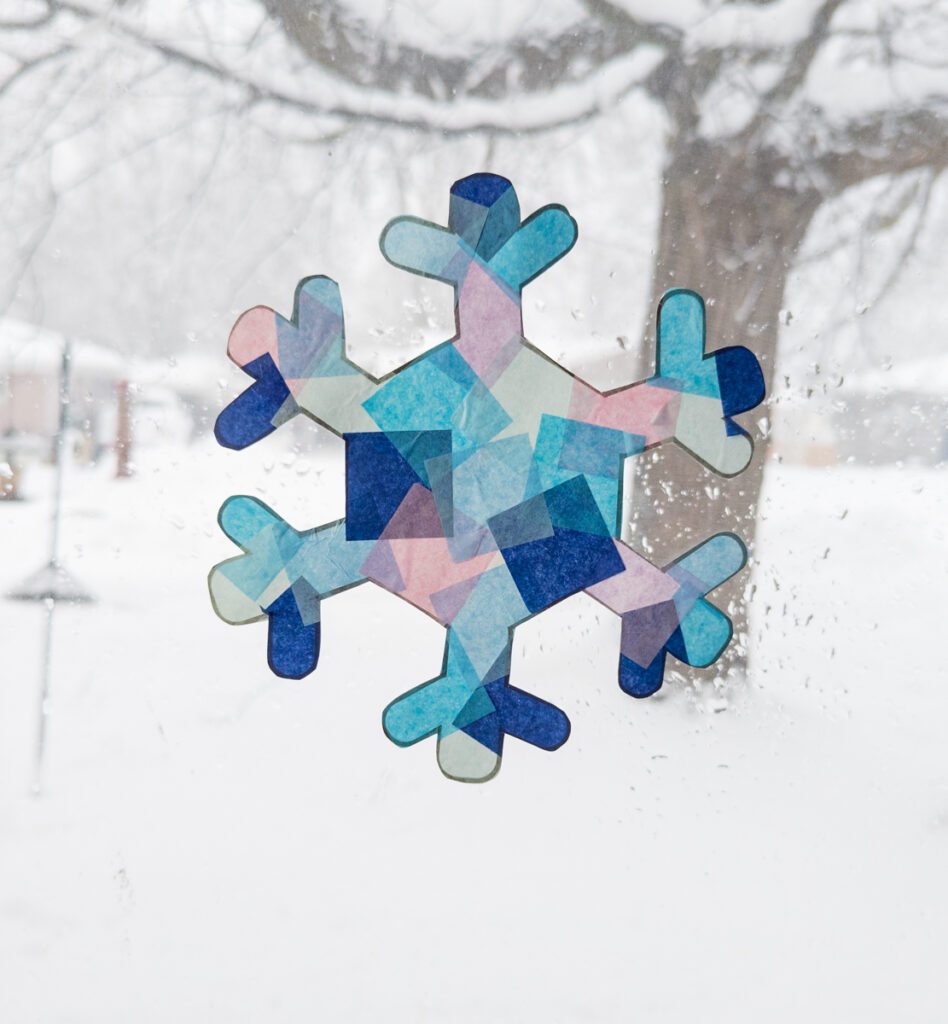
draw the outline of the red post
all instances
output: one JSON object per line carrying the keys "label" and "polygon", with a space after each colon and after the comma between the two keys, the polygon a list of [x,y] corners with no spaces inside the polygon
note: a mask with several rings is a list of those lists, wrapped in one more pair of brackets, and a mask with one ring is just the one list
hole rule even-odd
{"label": "red post", "polygon": [[117,426],[115,448],[117,458],[116,471],[116,478],[127,478],[131,476],[130,460],[132,444],[131,396],[128,381],[123,380],[116,383],[117,417]]}

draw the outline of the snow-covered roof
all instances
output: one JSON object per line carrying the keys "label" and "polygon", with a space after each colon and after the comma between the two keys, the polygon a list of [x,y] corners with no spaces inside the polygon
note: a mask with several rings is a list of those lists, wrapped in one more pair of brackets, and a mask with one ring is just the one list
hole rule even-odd
{"label": "snow-covered roof", "polygon": [[[59,332],[12,318],[0,318],[0,373],[51,375],[59,373],[65,339]],[[109,379],[121,379],[129,374],[128,363],[122,355],[104,346],[81,339],[73,339],[71,346],[72,369],[77,373]]]}
{"label": "snow-covered roof", "polygon": [[166,358],[156,358],[140,361],[135,365],[134,380],[145,387],[165,387],[179,394],[191,394],[198,395],[214,393],[219,389],[219,380],[227,374],[231,363],[222,349],[215,354],[192,351],[183,351]]}

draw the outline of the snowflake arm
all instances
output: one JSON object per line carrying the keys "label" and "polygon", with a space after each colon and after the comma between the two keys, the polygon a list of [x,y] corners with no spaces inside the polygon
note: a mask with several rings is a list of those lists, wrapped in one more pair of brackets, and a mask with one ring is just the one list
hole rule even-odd
{"label": "snowflake arm", "polygon": [[705,308],[700,294],[682,288],[667,291],[659,307],[656,352],[656,375],[644,381],[603,394],[578,379],[574,386],[569,415],[579,420],[643,436],[645,449],[672,440],[721,476],[734,476],[749,464],[754,449],[749,435],[731,417],[755,407],[764,397],[763,377],[756,358],[746,347],[732,346],[706,355]]}
{"label": "snowflake arm", "polygon": [[586,589],[586,593],[619,615],[622,621],[619,669],[619,686],[633,697],[648,697],[662,686],[667,652],[688,665],[704,667],[716,660],[731,639],[733,629],[728,617],[705,599],[707,594],[739,571],[747,561],[747,550],[734,534],[722,533],[713,536],[682,556],[664,569],[657,568],[621,541],[614,542],[625,566],[623,571]]}
{"label": "snowflake arm", "polygon": [[[491,174],[476,174],[455,183],[451,191],[447,228],[410,216],[397,217],[388,223],[379,241],[385,259],[399,268],[453,285],[456,295],[456,315],[459,336],[469,328],[477,332],[482,322],[499,319],[498,330],[521,336],[520,307],[522,288],[564,256],[574,246],[577,236],[577,224],[564,207],[554,204],[541,208],[521,223],[518,196],[508,181]],[[481,272],[501,293],[485,305],[483,289],[468,285],[476,282]]]}
{"label": "snowflake arm", "polygon": [[268,663],[276,675],[297,679],[312,672],[318,661],[320,642],[320,600],[366,581],[360,569],[373,544],[346,540],[345,521],[337,521],[309,531],[296,531],[261,501],[249,496],[231,496],[222,506],[218,518],[222,531],[245,552],[215,566],[208,577],[212,604],[219,617],[231,624],[242,624],[268,618]]}
{"label": "snowflake arm", "polygon": [[216,439],[227,448],[240,449],[254,443],[302,411],[338,435],[350,431],[376,429],[362,405],[378,389],[378,382],[346,357],[342,303],[337,284],[325,276],[302,279],[297,288],[292,319],[287,320],[268,307],[257,306],[243,314],[232,329],[228,343],[228,356],[256,381],[222,411],[215,426]]}

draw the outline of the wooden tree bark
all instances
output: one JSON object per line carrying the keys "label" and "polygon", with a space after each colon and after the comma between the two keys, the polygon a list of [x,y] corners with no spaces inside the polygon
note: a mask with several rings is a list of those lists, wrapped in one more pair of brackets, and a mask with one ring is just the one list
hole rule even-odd
{"label": "wooden tree bark", "polygon": [[[780,155],[748,145],[737,147],[732,139],[725,142],[690,141],[673,146],[664,176],[663,207],[653,280],[648,343],[643,348],[650,360],[654,351],[654,314],[661,296],[671,286],[698,290],[706,300],[709,351],[731,345],[747,345],[760,359],[769,395],[772,388],[780,312],[790,265],[822,198],[815,190],[793,191],[778,184],[786,169]],[[742,474],[730,479],[720,478],[674,445],[639,460],[635,468],[631,508],[631,543],[660,565],[668,562],[716,532],[731,531],[742,537],[753,559],[757,509],[767,454],[767,433],[757,424],[769,415],[764,405],[740,418],[756,443],[752,463]],[[717,675],[744,674],[747,664],[747,607],[741,596],[750,578],[746,569],[711,595],[732,617],[736,636],[715,668]],[[708,678],[708,671],[681,666],[685,678]],[[653,372],[653,365],[642,365],[640,377]]]}

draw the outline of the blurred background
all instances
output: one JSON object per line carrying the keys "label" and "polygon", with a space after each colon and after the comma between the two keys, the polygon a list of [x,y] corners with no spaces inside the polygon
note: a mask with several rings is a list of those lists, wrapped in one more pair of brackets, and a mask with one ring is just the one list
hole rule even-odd
{"label": "blurred background", "polygon": [[[948,840],[947,673],[938,652],[948,555],[948,309],[940,300],[948,270],[948,7],[943,0],[322,0],[7,0],[0,20],[0,593],[17,592],[55,555],[89,603],[0,600],[0,1011],[15,1021],[564,1020],[876,1020],[940,1020],[948,993],[939,963],[948,935],[944,862]],[[441,628],[389,595],[364,587],[326,603],[321,666],[307,681],[280,681],[266,671],[264,626],[230,629],[211,613],[206,571],[234,551],[215,525],[218,506],[231,493],[257,494],[299,529],[343,514],[341,442],[301,419],[244,453],[217,449],[211,433],[216,414],[246,383],[224,354],[233,320],[257,303],[289,315],[296,281],[320,272],[340,282],[350,356],[378,376],[453,334],[451,289],[399,272],[380,257],[377,237],[399,213],[444,222],[451,182],[478,170],[512,179],[525,215],[548,203],[565,204],[580,226],[576,249],[524,291],[524,333],[538,347],[603,390],[652,373],[655,305],[668,286],[699,289],[708,304],[709,347],[744,343],[762,359],[767,403],[742,419],[757,445],[750,470],[725,483],[675,449],[652,455],[627,470],[626,539],[661,565],[722,528],[742,535],[752,564],[716,595],[737,625],[727,656],[709,671],[675,668],[657,699],[633,703],[615,687],[619,627],[580,595],[517,630],[516,682],[568,711],[573,737],[555,756],[508,743],[502,776],[485,787],[462,787],[439,776],[430,743],[401,751],[384,740],[378,718],[389,699],[438,672]],[[36,756],[41,704],[47,714],[42,772]]]}

